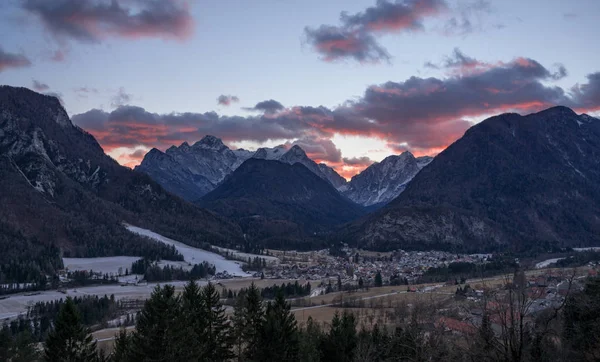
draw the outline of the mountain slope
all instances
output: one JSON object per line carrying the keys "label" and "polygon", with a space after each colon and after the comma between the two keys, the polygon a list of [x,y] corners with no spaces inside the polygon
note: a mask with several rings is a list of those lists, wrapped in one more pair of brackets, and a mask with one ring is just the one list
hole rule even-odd
{"label": "mountain slope", "polygon": [[490,118],[469,129],[464,136],[441,153],[410,182],[404,192],[381,211],[352,225],[350,233],[356,241],[374,248],[460,248],[472,250],[489,250],[508,247],[518,250],[544,249],[553,246],[600,245],[600,120],[584,115],[578,115],[566,107],[555,107],[532,115],[505,114]]}
{"label": "mountain slope", "polygon": [[349,221],[361,216],[364,212],[360,206],[353,203],[338,193],[330,184],[313,173],[299,162],[292,165],[277,161],[251,158],[245,162],[228,177],[214,190],[202,198],[200,204],[222,215],[236,219],[245,227],[245,232],[258,239],[285,236],[289,234],[296,238],[318,232],[326,232],[334,225]]}
{"label": "mountain slope", "polygon": [[380,162],[371,165],[359,174],[353,177],[349,183],[342,189],[342,193],[353,201],[364,206],[368,206],[387,203],[398,196],[405,188],[409,181],[424,167],[431,162],[432,158],[427,156],[416,158],[408,151],[398,155],[389,156]]}
{"label": "mountain slope", "polygon": [[[129,246],[118,236],[127,233],[121,225],[123,221],[151,228],[167,236],[198,245],[204,242],[224,244],[241,240],[239,228],[222,218],[171,195],[146,175],[121,166],[105,154],[93,136],[72,124],[64,110],[56,98],[39,94],[24,88],[1,86],[0,91],[0,154],[4,159],[2,166],[3,182],[11,187],[0,188],[0,196],[4,205],[11,204],[12,208],[2,208],[0,219],[16,231],[62,247],[77,254],[94,254],[94,250],[79,250],[78,245],[90,238],[97,241],[96,249],[102,254],[108,253],[101,243],[119,239],[124,249]],[[102,229],[105,234],[99,237],[93,235],[95,229]],[[42,225],[56,226],[49,233]]]}

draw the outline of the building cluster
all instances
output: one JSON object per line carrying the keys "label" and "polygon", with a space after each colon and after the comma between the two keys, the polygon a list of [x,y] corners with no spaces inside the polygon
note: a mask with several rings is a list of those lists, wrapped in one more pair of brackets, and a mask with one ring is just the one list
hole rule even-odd
{"label": "building cluster", "polygon": [[474,254],[470,255],[449,253],[440,251],[398,251],[387,253],[365,253],[356,250],[344,249],[345,256],[332,256],[325,250],[309,252],[287,252],[278,256],[282,262],[264,271],[264,276],[268,278],[319,280],[339,277],[343,283],[357,283],[360,279],[367,285],[373,285],[376,274],[380,273],[385,285],[393,279],[400,280],[400,283],[413,282],[430,268],[443,266],[456,262],[483,263],[489,258],[490,254]]}

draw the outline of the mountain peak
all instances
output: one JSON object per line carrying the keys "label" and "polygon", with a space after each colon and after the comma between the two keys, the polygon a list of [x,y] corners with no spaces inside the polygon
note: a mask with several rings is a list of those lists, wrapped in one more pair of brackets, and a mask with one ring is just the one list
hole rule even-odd
{"label": "mountain peak", "polygon": [[[27,88],[22,87],[0,86],[0,103],[11,104],[16,110],[25,109],[39,109],[42,105],[50,111],[49,118],[62,127],[74,127],[66,111],[56,96],[49,95],[38,93]],[[8,111],[10,107],[6,107]]]}
{"label": "mountain peak", "polygon": [[304,157],[308,157],[305,152],[300,146],[296,145],[294,145],[286,152],[284,156],[290,157],[293,156],[297,158]]}
{"label": "mountain peak", "polygon": [[565,106],[555,106],[539,112],[537,113],[539,114],[543,114],[560,115],[577,116],[577,113],[570,108]]}
{"label": "mountain peak", "polygon": [[193,147],[198,148],[219,149],[226,147],[223,143],[222,140],[214,136],[210,135],[207,135],[204,137],[199,141],[195,143]]}

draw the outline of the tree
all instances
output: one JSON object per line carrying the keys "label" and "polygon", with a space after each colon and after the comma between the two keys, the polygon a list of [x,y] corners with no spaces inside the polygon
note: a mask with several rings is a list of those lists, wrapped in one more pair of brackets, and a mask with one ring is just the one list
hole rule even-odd
{"label": "tree", "polygon": [[337,311],[332,319],[330,331],[321,344],[321,348],[324,361],[331,361],[348,362],[353,360],[355,347],[357,343],[356,326],[356,320],[354,314],[350,313],[345,310],[341,317]]}
{"label": "tree", "polygon": [[264,322],[261,329],[260,338],[260,346],[258,360],[265,361],[295,361],[298,357],[298,333],[297,324],[294,316],[291,312],[289,303],[286,302],[282,292],[278,292],[274,302],[267,304]]}
{"label": "tree", "polygon": [[382,276],[380,271],[379,270],[376,274],[375,279],[375,286],[377,287],[381,287],[383,284]]}
{"label": "tree", "polygon": [[305,328],[299,331],[299,362],[317,362],[321,361],[320,345],[324,334],[318,324],[313,321],[312,317],[309,316]]}
{"label": "tree", "polygon": [[121,362],[128,361],[130,353],[131,343],[131,335],[128,335],[126,330],[122,327],[119,332],[115,337],[115,342],[113,350],[110,356],[110,360],[117,362]]}
{"label": "tree", "polygon": [[44,358],[47,361],[97,361],[96,345],[88,329],[84,327],[81,321],[81,317],[72,299],[68,297],[59,314],[55,322],[54,330],[48,336],[45,343]]}
{"label": "tree", "polygon": [[219,294],[212,283],[208,283],[202,290],[201,295],[203,302],[203,314],[205,318],[205,329],[201,341],[197,342],[202,344],[204,348],[202,348],[203,352],[200,359],[203,361],[223,361],[228,360],[233,357],[230,348],[231,343],[230,326],[225,314],[225,310],[220,301]]}
{"label": "tree", "polygon": [[165,285],[164,287],[156,286],[150,298],[145,302],[144,306],[139,315],[136,325],[136,329],[132,336],[131,350],[130,359],[137,361],[149,360],[158,361],[165,361],[180,360],[175,356],[180,348],[176,348],[177,344],[174,337],[175,331],[181,330],[181,326],[177,325],[179,309],[179,298],[175,296],[175,290],[173,286],[169,285]]}

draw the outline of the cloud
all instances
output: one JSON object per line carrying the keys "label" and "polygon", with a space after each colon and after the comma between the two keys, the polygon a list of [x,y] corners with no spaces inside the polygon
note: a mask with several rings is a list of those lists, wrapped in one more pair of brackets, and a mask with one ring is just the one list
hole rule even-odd
{"label": "cloud", "polygon": [[[485,22],[481,20],[482,15],[489,14],[493,11],[490,2],[486,0],[474,0],[476,1],[469,2],[459,1],[453,11],[454,15],[445,23],[443,34],[450,36],[464,36],[477,31],[482,31]],[[504,24],[496,24],[495,28],[503,28]]]}
{"label": "cloud", "polygon": [[462,136],[474,121],[505,112],[531,113],[555,105],[565,105],[580,111],[600,110],[600,72],[588,75],[587,81],[566,91],[550,83],[564,72],[559,67],[558,71],[550,70],[533,59],[521,57],[505,62],[485,63],[460,52],[456,52],[441,65],[459,69],[476,62],[478,71],[451,71],[443,77],[411,77],[402,81],[393,81],[369,86],[361,96],[343,103],[336,108],[305,106],[284,107],[276,101],[275,107],[257,106],[263,113],[246,116],[222,116],[214,112],[196,113],[192,112],[160,114],[135,106],[121,106],[110,112],[95,109],[73,117],[73,122],[92,133],[107,151],[122,147],[166,148],[184,141],[195,142],[208,133],[221,138],[226,142],[252,142],[260,144],[274,141],[300,145],[311,157],[345,169],[345,176],[365,165],[360,159],[345,159],[330,139],[336,135],[371,137],[384,141],[390,149],[399,152],[409,150],[416,155],[436,154]]}
{"label": "cloud", "polygon": [[17,54],[4,51],[0,45],[0,72],[1,72],[9,68],[14,68],[27,67],[32,64],[28,58],[21,54]]}
{"label": "cloud", "polygon": [[266,113],[274,113],[278,111],[283,110],[285,107],[279,102],[272,99],[268,100],[262,101],[258,103],[253,107],[249,108],[245,108],[246,110],[259,111]]}
{"label": "cloud", "polygon": [[375,36],[387,33],[400,33],[410,31],[421,31],[424,27],[422,22],[425,18],[435,16],[447,8],[445,0],[408,0],[391,2],[386,0],[378,0],[375,6],[370,7],[359,13],[351,14],[343,11],[340,15],[341,26],[323,25],[316,28],[307,27],[304,29],[305,41],[326,61],[333,61],[345,59],[353,59],[362,63],[377,63],[381,61],[389,62],[390,56],[385,48],[378,43]]}
{"label": "cloud", "polygon": [[132,95],[125,92],[124,88],[120,86],[118,93],[114,96],[112,97],[111,102],[111,106],[113,107],[117,107],[122,106],[127,104],[131,101]]}
{"label": "cloud", "polygon": [[317,29],[305,28],[306,42],[312,46],[316,52],[322,55],[322,59],[329,62],[350,58],[362,63],[376,63],[380,61],[390,61],[390,56],[386,50],[378,44],[374,37],[367,32],[360,30],[349,30],[334,26],[322,25]]}
{"label": "cloud", "polygon": [[298,145],[300,147],[306,152],[309,157],[317,162],[340,163],[342,160],[341,150],[335,146],[335,145],[329,138],[322,138],[315,136],[306,136],[293,142],[290,146]]}
{"label": "cloud", "polygon": [[239,98],[237,96],[227,95],[220,95],[217,99],[217,103],[220,105],[228,106],[232,103],[235,102],[239,102]]}
{"label": "cloud", "polygon": [[48,85],[37,80],[33,79],[32,84],[33,82],[33,88],[37,91],[41,92],[46,91],[50,88]]}
{"label": "cloud", "polygon": [[413,30],[421,30],[424,28],[422,22],[427,17],[435,16],[447,8],[445,0],[411,0],[391,2],[386,0],[378,0],[375,6],[367,8],[365,11],[353,15],[343,12],[340,17],[344,27],[365,29],[374,32],[400,32]]}
{"label": "cloud", "polygon": [[363,157],[343,158],[343,161],[346,165],[351,166],[358,166],[367,167],[374,163],[375,162],[368,157],[364,156]]}
{"label": "cloud", "polygon": [[193,30],[193,20],[186,2],[175,0],[148,0],[144,1],[132,0],[59,0],[52,1],[42,0],[25,0],[22,4],[23,9],[39,18],[42,23],[49,32],[59,39],[73,39],[77,41],[89,43],[99,43],[102,39],[110,37],[133,38],[166,38],[185,39],[189,37]]}
{"label": "cloud", "polygon": [[65,60],[65,58],[67,51],[63,49],[59,49],[55,51],[51,57],[51,60],[57,62],[61,62]]}
{"label": "cloud", "polygon": [[575,85],[571,90],[573,101],[572,106],[582,112],[594,112],[600,110],[600,72],[598,72],[587,75],[588,83],[580,84]]}

